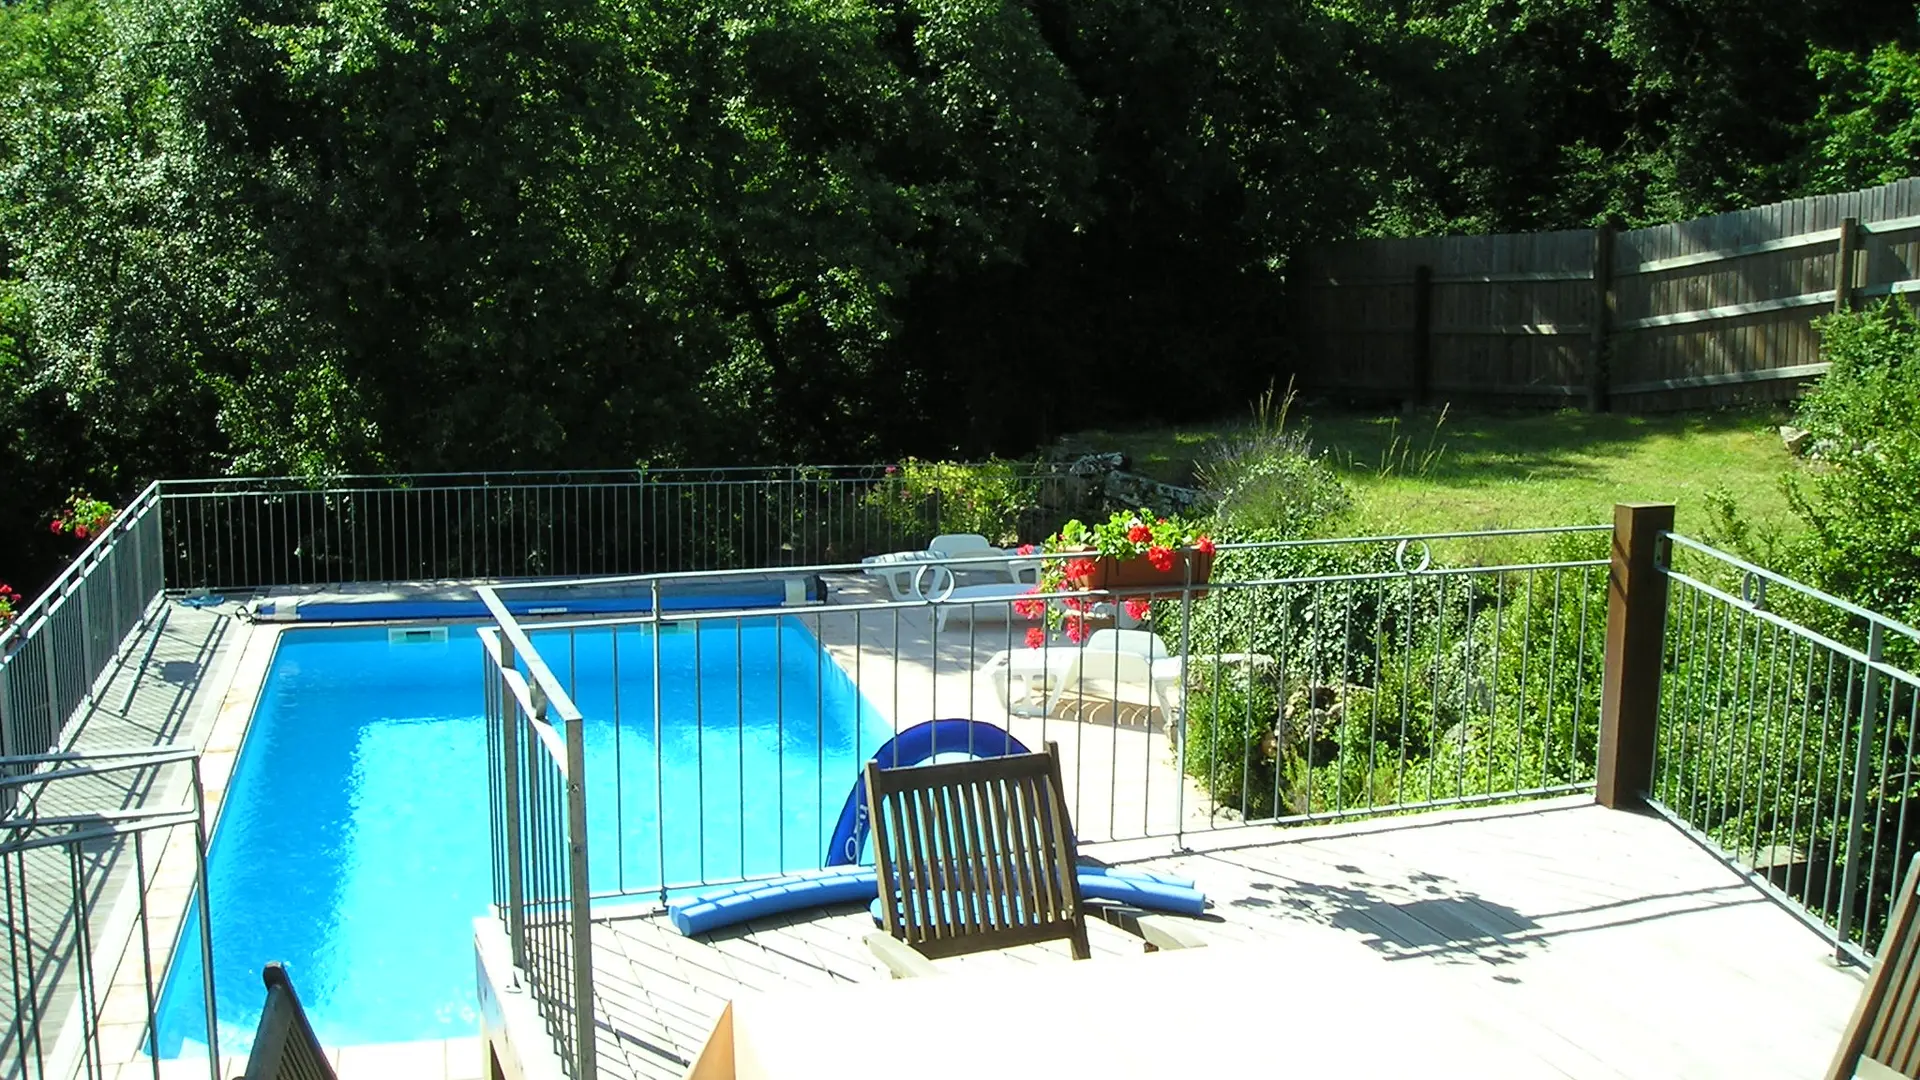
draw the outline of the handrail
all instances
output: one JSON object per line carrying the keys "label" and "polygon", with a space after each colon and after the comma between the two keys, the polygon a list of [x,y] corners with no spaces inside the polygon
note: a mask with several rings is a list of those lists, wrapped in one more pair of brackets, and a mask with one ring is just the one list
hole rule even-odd
{"label": "handrail", "polygon": [[[1900,634],[1920,642],[1920,629],[1899,621],[1714,548],[1676,532],[1664,531],[1660,534],[1661,539],[1741,571],[1750,579],[1756,579],[1779,585],[1791,591],[1834,607]],[[1663,559],[1662,571],[1671,572],[1671,557]]]}
{"label": "handrail", "polygon": [[52,612],[103,559],[121,537],[128,533],[143,515],[158,505],[161,482],[155,480],[134,497],[65,569],[4,629],[0,629],[0,667],[5,665],[9,654],[8,646],[34,635]]}

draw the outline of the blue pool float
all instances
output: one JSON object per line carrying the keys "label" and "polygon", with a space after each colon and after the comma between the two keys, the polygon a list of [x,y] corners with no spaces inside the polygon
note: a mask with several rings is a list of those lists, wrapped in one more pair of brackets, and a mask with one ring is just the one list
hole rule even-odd
{"label": "blue pool float", "polygon": [[[1031,752],[1007,731],[993,724],[967,719],[948,718],[925,722],[906,729],[881,746],[871,758],[890,768],[917,765],[939,756],[965,754],[975,758],[990,758]],[[858,864],[870,831],[865,800],[865,777],[863,768],[851,789],[827,848],[824,865],[831,867]]]}
{"label": "blue pool float", "polygon": [[[756,918],[800,909],[866,901],[878,903],[877,874],[871,866],[859,864],[870,830],[865,802],[864,770],[852,787],[825,853],[826,869],[728,886],[668,902],[669,918],[683,934],[696,934]],[[881,746],[871,759],[892,767],[918,765],[943,754],[987,758],[1030,752],[1022,743],[998,725],[950,717],[912,726]],[[1150,872],[1083,866],[1077,870],[1083,896],[1179,914],[1198,915],[1205,910],[1205,898],[1188,879]]]}
{"label": "blue pool float", "polygon": [[[695,935],[753,919],[802,909],[860,902],[878,903],[877,873],[871,866],[845,866],[773,879],[741,883],[668,902],[669,919],[683,935]],[[1083,897],[1129,904],[1143,908],[1186,915],[1199,915],[1205,911],[1205,898],[1189,880],[1163,874],[1082,865],[1077,871]]]}

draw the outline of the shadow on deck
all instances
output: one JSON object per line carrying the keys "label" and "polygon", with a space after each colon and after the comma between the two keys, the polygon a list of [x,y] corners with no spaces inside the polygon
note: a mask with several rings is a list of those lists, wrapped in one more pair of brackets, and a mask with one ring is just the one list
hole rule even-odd
{"label": "shadow on deck", "polygon": [[[1258,1034],[1263,1046],[1285,1047],[1290,1001],[1327,997],[1349,1003],[1350,1029],[1291,1032],[1297,1038],[1348,1040],[1363,1050],[1393,1030],[1367,999],[1404,974],[1512,1034],[1544,1076],[1623,1078],[1818,1076],[1860,991],[1860,973],[1836,966],[1824,941],[1684,835],[1651,816],[1601,809],[1582,796],[1518,806],[1430,814],[1329,827],[1229,831],[1189,836],[1190,849],[1175,852],[1164,839],[1086,846],[1085,853],[1101,861],[1191,876],[1210,897],[1209,914],[1195,921],[1216,948],[1292,952],[1312,962],[1218,992],[1270,997],[1273,1030]],[[864,905],[797,913],[686,939],[658,911],[625,910],[594,921],[594,956],[604,1075],[679,1076],[729,999],[756,993],[887,980],[860,940],[873,926]],[[1071,963],[1063,947],[1038,946],[941,962],[973,967]],[[1093,963],[1140,947],[1137,939],[1095,922]]]}

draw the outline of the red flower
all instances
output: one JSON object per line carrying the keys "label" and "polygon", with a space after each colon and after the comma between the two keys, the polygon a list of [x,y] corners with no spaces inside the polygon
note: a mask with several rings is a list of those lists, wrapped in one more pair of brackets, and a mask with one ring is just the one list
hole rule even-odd
{"label": "red flower", "polygon": [[1143,524],[1134,524],[1128,531],[1126,535],[1129,541],[1135,543],[1145,543],[1151,538],[1151,531],[1149,527]]}
{"label": "red flower", "polygon": [[1068,579],[1082,579],[1090,577],[1095,571],[1097,565],[1092,559],[1081,557],[1069,560],[1063,570],[1064,577]]}
{"label": "red flower", "polygon": [[1084,640],[1087,634],[1086,625],[1081,616],[1069,613],[1065,618],[1063,623],[1066,635],[1070,641],[1077,644]]}
{"label": "red flower", "polygon": [[1034,553],[1036,549],[1033,544],[1022,544],[1016,550],[1016,554],[1024,556],[1030,555]]}
{"label": "red flower", "polygon": [[1174,562],[1174,558],[1172,550],[1166,547],[1156,545],[1148,548],[1147,557],[1151,565],[1158,571],[1165,572],[1172,569]]}
{"label": "red flower", "polygon": [[1196,540],[1194,545],[1197,550],[1204,554],[1213,554],[1216,550],[1215,544],[1210,537],[1203,535]]}
{"label": "red flower", "polygon": [[1039,618],[1044,612],[1045,602],[1040,600],[1015,600],[1012,606],[1014,611],[1020,618],[1030,620]]}
{"label": "red flower", "polygon": [[50,531],[57,535],[62,534],[65,529],[65,524],[61,519],[56,519],[51,522]]}
{"label": "red flower", "polygon": [[1041,648],[1045,642],[1045,633],[1041,627],[1035,626],[1027,629],[1025,637],[1026,646],[1030,648]]}
{"label": "red flower", "polygon": [[89,536],[89,530],[86,525],[80,524],[75,527],[74,534],[78,539],[87,539]]}
{"label": "red flower", "polygon": [[1128,617],[1136,621],[1145,620],[1151,607],[1147,600],[1136,597],[1125,600],[1125,609]]}

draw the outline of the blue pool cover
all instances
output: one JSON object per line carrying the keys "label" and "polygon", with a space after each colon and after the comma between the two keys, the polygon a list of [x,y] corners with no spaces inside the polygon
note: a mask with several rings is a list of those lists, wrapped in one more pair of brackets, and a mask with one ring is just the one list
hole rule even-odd
{"label": "blue pool cover", "polygon": [[[253,618],[266,621],[318,621],[333,622],[486,618],[485,606],[471,587],[446,590],[423,589],[412,595],[389,592],[358,594],[340,592],[256,600],[249,609]],[[680,581],[661,585],[661,608],[666,611],[692,611],[769,608],[824,603],[827,596],[825,582],[817,575]],[[652,589],[644,584],[543,589],[506,589],[498,595],[515,616],[553,616],[645,613],[652,610]]]}

